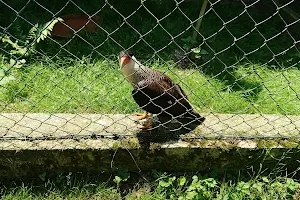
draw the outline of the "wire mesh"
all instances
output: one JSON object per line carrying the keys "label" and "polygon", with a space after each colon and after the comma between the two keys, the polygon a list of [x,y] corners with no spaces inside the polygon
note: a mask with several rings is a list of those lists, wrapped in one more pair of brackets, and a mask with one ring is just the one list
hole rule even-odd
{"label": "wire mesh", "polygon": [[[300,111],[298,79],[300,58],[299,45],[299,5],[296,1],[270,0],[266,1],[254,0],[227,1],[223,0],[197,1],[193,0],[177,1],[134,0],[125,2],[113,1],[57,1],[53,2],[30,0],[21,2],[1,0],[0,27],[1,31],[0,106],[1,110],[0,119],[1,140],[38,140],[85,139],[135,137],[137,133],[143,132],[137,126],[137,120],[132,114],[147,108],[146,104],[140,107],[133,99],[131,85],[122,74],[119,66],[118,57],[120,51],[132,49],[139,66],[145,66],[159,71],[163,74],[151,70],[145,75],[139,75],[140,81],[149,81],[141,88],[135,87],[135,92],[141,92],[150,99],[149,104],[153,103],[160,108],[160,113],[172,108],[176,103],[182,105],[187,111],[176,116],[171,113],[171,120],[154,116],[154,127],[148,130],[152,137],[172,139],[177,138],[207,138],[214,139],[231,138],[238,139],[299,138]],[[185,121],[181,119],[189,110],[182,102],[189,101],[193,109],[207,119],[202,124],[193,125],[195,120]],[[166,82],[163,73],[173,80],[169,89],[156,87],[163,92],[154,98],[142,89],[149,87],[153,82],[161,86]],[[155,99],[168,95],[172,100],[168,108],[157,104]],[[174,97],[169,91],[175,88],[179,97]]]}

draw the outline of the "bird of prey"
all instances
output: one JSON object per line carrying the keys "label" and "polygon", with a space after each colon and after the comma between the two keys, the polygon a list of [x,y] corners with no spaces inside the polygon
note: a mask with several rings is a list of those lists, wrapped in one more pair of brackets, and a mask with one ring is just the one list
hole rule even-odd
{"label": "bird of prey", "polygon": [[122,73],[133,87],[132,95],[134,100],[142,109],[147,112],[144,114],[136,114],[140,120],[144,119],[149,118],[148,122],[145,122],[141,128],[142,129],[148,129],[152,128],[152,114],[158,114],[158,116],[169,117],[170,119],[183,118],[188,118],[201,123],[206,119],[192,109],[191,105],[188,100],[187,96],[180,86],[172,81],[168,76],[156,70],[147,67],[141,64],[135,57],[133,53],[129,50],[125,51],[121,51],[118,58],[119,58],[120,68]]}

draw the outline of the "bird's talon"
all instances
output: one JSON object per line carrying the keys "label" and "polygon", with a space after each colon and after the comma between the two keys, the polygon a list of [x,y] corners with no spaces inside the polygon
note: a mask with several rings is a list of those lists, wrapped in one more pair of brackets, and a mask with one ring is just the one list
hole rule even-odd
{"label": "bird's talon", "polygon": [[138,128],[142,130],[145,130],[153,128],[151,127],[153,126],[149,123],[144,123],[143,125],[139,125]]}
{"label": "bird's talon", "polygon": [[136,113],[133,115],[138,116],[142,116],[146,114],[144,113]]}
{"label": "bird's talon", "polygon": [[135,116],[137,116],[138,120],[142,120],[147,118],[148,117],[148,113],[135,113]]}

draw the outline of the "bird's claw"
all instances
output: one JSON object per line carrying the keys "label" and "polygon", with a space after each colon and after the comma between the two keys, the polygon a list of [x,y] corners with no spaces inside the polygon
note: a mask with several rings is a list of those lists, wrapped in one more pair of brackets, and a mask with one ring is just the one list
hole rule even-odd
{"label": "bird's claw", "polygon": [[148,113],[147,112],[145,113],[137,113],[133,114],[137,117],[138,120],[142,120],[148,118]]}
{"label": "bird's claw", "polygon": [[144,123],[142,124],[144,125],[139,125],[138,128],[142,130],[147,130],[152,128],[152,125],[150,123],[146,122]]}

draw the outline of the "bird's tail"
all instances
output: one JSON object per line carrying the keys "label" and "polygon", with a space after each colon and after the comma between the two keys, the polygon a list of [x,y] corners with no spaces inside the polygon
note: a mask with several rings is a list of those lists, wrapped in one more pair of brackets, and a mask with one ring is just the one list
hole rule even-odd
{"label": "bird's tail", "polygon": [[199,122],[201,124],[205,121],[205,117],[201,116],[200,114],[193,110],[191,110],[187,112],[183,117],[188,119],[193,120],[196,122]]}

